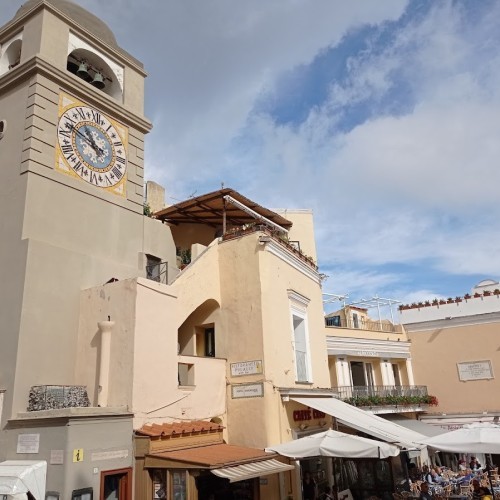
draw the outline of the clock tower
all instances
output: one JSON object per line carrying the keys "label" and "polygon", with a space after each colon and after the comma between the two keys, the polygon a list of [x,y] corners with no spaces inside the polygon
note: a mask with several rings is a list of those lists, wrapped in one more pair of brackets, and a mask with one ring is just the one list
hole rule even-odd
{"label": "clock tower", "polygon": [[[14,18],[0,29],[0,421],[0,461],[13,444],[6,444],[5,430],[7,421],[26,411],[30,388],[36,385],[78,385],[75,368],[78,357],[77,344],[81,291],[111,280],[145,276],[146,253],[151,253],[144,236],[143,196],[144,170],[144,136],[152,127],[144,115],[144,80],[146,75],[141,63],[119,47],[113,34],[101,20],[74,3],[66,0],[29,0],[19,9]],[[155,251],[156,256],[164,260],[170,257]]]}

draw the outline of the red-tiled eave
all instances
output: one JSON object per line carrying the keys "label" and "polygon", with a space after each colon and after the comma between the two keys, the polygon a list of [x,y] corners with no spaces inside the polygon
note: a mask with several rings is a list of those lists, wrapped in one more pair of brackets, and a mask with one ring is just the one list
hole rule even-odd
{"label": "red-tiled eave", "polygon": [[137,435],[140,435],[152,437],[164,437],[184,435],[206,432],[214,432],[223,430],[223,426],[214,422],[204,421],[189,421],[187,422],[180,422],[157,424],[146,424],[141,428],[135,431]]}

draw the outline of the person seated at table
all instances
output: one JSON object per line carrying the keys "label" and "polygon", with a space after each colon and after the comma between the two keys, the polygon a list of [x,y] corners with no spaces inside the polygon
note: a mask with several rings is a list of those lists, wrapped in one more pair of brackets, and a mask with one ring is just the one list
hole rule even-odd
{"label": "person seated at table", "polygon": [[422,500],[432,500],[432,497],[429,491],[429,484],[426,482],[422,482],[420,486],[420,492],[419,499]]}
{"label": "person seated at table", "polygon": [[482,500],[493,500],[492,497],[492,495],[489,489],[489,488],[483,486],[479,488]]}
{"label": "person seated at table", "polygon": [[472,500],[480,500],[486,495],[490,495],[491,497],[491,493],[487,487],[483,487],[480,485],[480,481],[477,479],[473,479],[472,483],[473,489],[472,496]]}
{"label": "person seated at table", "polygon": [[458,462],[458,467],[459,471],[465,471],[467,468],[465,459],[460,459]]}
{"label": "person seated at table", "polygon": [[440,476],[438,474],[435,468],[431,468],[428,473],[425,477],[425,481],[431,485],[441,485],[444,481],[444,479]]}
{"label": "person seated at table", "polygon": [[470,469],[475,470],[481,469],[481,465],[477,459],[475,458],[477,457],[472,456],[469,465]]}
{"label": "person seated at table", "polygon": [[460,485],[468,483],[474,478],[474,475],[471,469],[468,468],[464,471],[460,471],[459,476],[457,479],[456,483]]}

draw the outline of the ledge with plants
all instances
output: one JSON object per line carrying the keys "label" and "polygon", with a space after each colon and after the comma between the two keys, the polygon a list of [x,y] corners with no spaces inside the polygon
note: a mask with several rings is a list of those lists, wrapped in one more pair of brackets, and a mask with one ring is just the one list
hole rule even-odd
{"label": "ledge with plants", "polygon": [[434,306],[438,306],[448,304],[459,303],[465,300],[466,301],[471,299],[492,296],[500,297],[500,289],[496,289],[493,291],[485,291],[482,293],[475,292],[473,296],[467,293],[462,297],[458,296],[454,298],[450,297],[446,299],[433,299],[432,302],[428,301],[408,304],[401,304],[398,309],[401,311],[411,309],[420,309],[426,307]]}
{"label": "ledge with plants", "polygon": [[379,396],[375,395],[373,396],[359,396],[348,398],[343,401],[357,407],[390,406],[413,406],[422,405],[437,406],[438,402],[437,397],[429,395],[411,396],[397,395]]}

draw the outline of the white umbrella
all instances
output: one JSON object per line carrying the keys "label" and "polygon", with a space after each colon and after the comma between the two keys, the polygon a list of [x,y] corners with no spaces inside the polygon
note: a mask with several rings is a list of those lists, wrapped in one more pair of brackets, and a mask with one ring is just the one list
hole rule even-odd
{"label": "white umbrella", "polygon": [[398,455],[400,450],[397,446],[383,442],[344,433],[332,430],[329,430],[284,443],[266,448],[267,452],[275,452],[281,455],[297,459],[302,458],[320,456],[324,456],[348,458],[385,458]]}
{"label": "white umbrella", "polygon": [[13,496],[20,495],[16,498],[26,498],[26,493],[30,492],[36,500],[44,500],[45,496],[46,475],[47,465],[47,461],[33,461],[12,460],[0,462],[0,497],[4,495],[11,495]]}
{"label": "white umbrella", "polygon": [[442,434],[428,439],[422,443],[436,449],[447,452],[500,454],[500,425],[492,423],[474,423],[466,425],[459,429]]}

